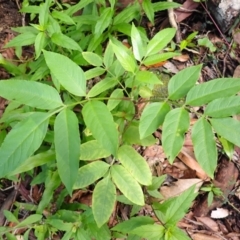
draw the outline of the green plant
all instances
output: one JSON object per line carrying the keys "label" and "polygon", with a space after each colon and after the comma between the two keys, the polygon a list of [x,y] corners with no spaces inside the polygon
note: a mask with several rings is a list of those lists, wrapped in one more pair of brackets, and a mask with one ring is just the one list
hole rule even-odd
{"label": "green plant", "polygon": [[207,192],[208,192],[207,203],[208,201],[208,205],[209,207],[212,203],[215,195],[216,196],[222,196],[223,194],[220,188],[216,187],[212,184],[209,185],[201,188],[202,191]]}
{"label": "green plant", "polygon": [[186,49],[189,47],[191,48],[196,46],[197,45],[192,42],[195,37],[197,36],[198,32],[196,31],[187,36],[187,38],[181,41],[180,44],[180,48],[181,50]]}
{"label": "green plant", "polygon": [[[142,65],[149,66],[180,54],[176,52],[168,52],[164,49],[172,40],[175,34],[175,29],[168,28],[161,31],[149,40],[143,28],[130,24],[131,20],[139,20],[139,2],[116,14],[113,0],[108,8],[103,1],[84,0],[73,6],[63,6],[48,0],[38,6],[26,6],[21,10],[39,18],[39,24],[14,29],[21,34],[8,43],[6,47],[17,47],[16,51],[20,59],[22,46],[34,44],[36,58],[20,64],[21,72],[11,72],[15,77],[6,81],[0,81],[0,95],[10,101],[0,121],[1,131],[5,132],[0,149],[0,177],[16,180],[16,175],[31,173],[34,168],[39,167],[40,171],[33,179],[31,185],[44,183],[45,187],[41,200],[37,206],[32,206],[36,214],[30,216],[20,223],[17,219],[18,212],[5,214],[9,221],[17,223],[14,229],[27,226],[33,229],[39,240],[50,237],[58,230],[65,232],[62,239],[110,239],[112,235],[138,239],[144,238],[153,239],[177,239],[178,234],[183,239],[190,239],[176,227],[176,223],[182,218],[196,196],[193,186],[180,196],[166,200],[163,204],[156,203],[161,197],[158,190],[164,180],[164,176],[153,177],[149,167],[145,160],[132,145],[148,146],[155,143],[153,133],[162,125],[162,145],[171,164],[182,149],[185,133],[190,129],[189,112],[193,111],[192,107],[207,105],[202,113],[196,112],[198,119],[192,129],[192,137],[196,158],[206,173],[213,179],[217,163],[217,150],[215,140],[215,133],[233,144],[240,146],[239,135],[239,122],[230,117],[239,113],[239,105],[240,97],[235,95],[240,89],[239,79],[217,79],[199,85],[195,85],[200,75],[202,65],[192,66],[181,71],[169,80],[167,94],[159,76],[149,70],[143,70]],[[108,228],[107,223],[117,201],[134,206],[131,213],[133,217],[145,203],[149,196],[155,198],[149,204],[153,206],[154,211],[161,224],[155,224],[151,218],[143,217],[132,218],[126,223],[121,223],[112,229]],[[79,189],[89,188],[93,189],[92,208],[81,204],[65,204],[64,198]],[[51,204],[54,200],[54,192],[62,183],[65,187],[56,202],[57,213],[41,218],[43,211],[51,211]],[[151,22],[154,7],[147,0],[143,8]],[[136,109],[141,97],[147,104],[139,118]],[[120,40],[122,33],[129,38],[132,48],[127,48]],[[10,234],[11,229],[2,226],[1,233]],[[72,16],[79,10],[83,11],[80,16]],[[162,91],[157,94],[153,91],[156,87]],[[126,228],[129,222],[135,227]],[[30,206],[22,205],[25,210]],[[151,229],[152,235],[146,229]],[[181,207],[179,201],[183,203]]]}

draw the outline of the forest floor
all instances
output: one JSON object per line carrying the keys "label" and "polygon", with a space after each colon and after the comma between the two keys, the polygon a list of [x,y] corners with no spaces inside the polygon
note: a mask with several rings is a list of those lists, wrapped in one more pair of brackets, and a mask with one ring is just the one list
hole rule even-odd
{"label": "forest floor", "polygon": [[[206,37],[216,49],[210,50],[204,46],[197,44],[193,47],[188,47],[182,51],[182,55],[173,59],[162,66],[154,66],[152,67],[161,70],[163,67],[173,74],[189,65],[203,63],[204,65],[200,81],[203,82],[216,78],[225,77],[240,77],[239,45],[240,41],[239,36],[232,34],[238,30],[238,24],[231,32],[223,33],[218,29],[210,16],[200,4],[192,6],[188,5],[185,6],[186,11],[176,13],[179,20],[177,23],[179,27],[180,39],[186,39],[190,32],[198,31],[198,36]],[[193,205],[190,212],[179,222],[178,226],[186,230],[192,239],[199,240],[231,239],[233,240],[240,239],[240,178],[239,169],[240,163],[239,156],[240,150],[235,148],[235,153],[231,161],[223,154],[219,155],[217,171],[213,182],[215,186],[221,189],[223,193],[223,197],[219,198],[215,198],[210,206],[208,206],[207,197],[207,193],[203,193],[198,196]],[[162,147],[158,144],[140,150],[143,157],[153,164],[157,175],[168,174],[168,179],[165,185],[160,190],[162,195],[166,197],[174,196],[190,186],[197,183],[200,187],[205,180],[203,175],[196,165],[192,166],[193,150],[191,141],[186,140],[183,150],[172,166],[165,158]],[[26,17],[19,13],[18,0],[0,0],[0,52],[2,56],[8,59],[14,58],[14,51],[11,49],[4,49],[3,46],[13,38],[15,34],[11,29],[12,27],[21,26],[27,22]],[[5,221],[3,215],[3,210],[11,210],[12,203],[17,199],[20,201],[26,202],[30,201],[29,196],[29,185],[30,179],[25,179],[17,191],[11,181],[1,181],[0,198],[0,225],[4,225]],[[159,30],[170,26],[167,11],[157,14],[154,28],[147,23],[146,26],[148,32],[156,32]],[[80,194],[70,201],[76,200],[80,202],[90,205],[91,201],[91,193],[78,193]],[[2,68],[0,68],[0,79],[7,79],[11,76]],[[4,111],[6,103],[2,98],[0,104],[0,111]],[[123,216],[129,209],[123,208],[120,210]],[[147,215],[148,210],[147,208],[144,210]],[[124,0],[124,4],[129,3]],[[39,196],[42,194],[38,192]]]}

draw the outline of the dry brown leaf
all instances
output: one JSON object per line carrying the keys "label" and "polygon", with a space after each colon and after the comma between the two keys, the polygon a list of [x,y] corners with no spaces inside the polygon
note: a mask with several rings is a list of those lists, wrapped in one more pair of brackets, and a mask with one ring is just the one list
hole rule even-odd
{"label": "dry brown leaf", "polygon": [[212,219],[208,217],[198,217],[197,220],[205,225],[206,227],[215,232],[219,231],[219,228],[217,223]]}
{"label": "dry brown leaf", "polygon": [[183,54],[179,56],[174,56],[173,59],[178,61],[181,62],[187,62],[189,59],[189,55],[187,54]]}
{"label": "dry brown leaf", "polygon": [[174,182],[169,186],[163,186],[160,188],[160,192],[163,196],[166,199],[180,195],[183,192],[188,189],[192,186],[196,184],[196,188],[195,191],[198,191],[201,186],[202,186],[203,182],[202,180],[195,178],[193,179],[179,179],[178,181]]}
{"label": "dry brown leaf", "polygon": [[209,179],[209,178],[205,172],[203,170],[195,159],[193,152],[190,151],[185,147],[184,146],[178,156],[179,159],[184,162],[184,164],[188,166],[190,168],[196,171],[196,175],[201,179],[205,181]]}
{"label": "dry brown leaf", "polygon": [[223,238],[219,238],[214,236],[210,236],[206,234],[198,233],[191,235],[192,239],[195,240],[220,240]]}
{"label": "dry brown leaf", "polygon": [[178,68],[172,63],[172,62],[168,61],[162,66],[165,68],[170,72],[175,74],[179,72]]}
{"label": "dry brown leaf", "polygon": [[[181,7],[181,9],[178,9],[174,10],[174,12],[176,16],[176,22],[180,23],[181,22],[191,15],[192,15],[193,11],[192,13],[191,10],[195,10],[199,5],[199,3],[195,2],[192,0],[186,0]],[[185,8],[188,11],[184,11]]]}

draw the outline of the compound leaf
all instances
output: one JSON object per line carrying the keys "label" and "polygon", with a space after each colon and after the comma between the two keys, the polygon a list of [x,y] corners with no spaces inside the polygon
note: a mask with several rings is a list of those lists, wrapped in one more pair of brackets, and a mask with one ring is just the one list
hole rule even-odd
{"label": "compound leaf", "polygon": [[202,116],[194,125],[192,131],[192,139],[194,147],[194,153],[200,165],[207,174],[212,178],[214,177],[214,172],[216,168],[217,164],[217,150],[213,132],[212,131],[211,125]]}
{"label": "compound leaf", "polygon": [[92,133],[95,139],[108,151],[115,156],[116,156],[118,145],[118,133],[112,116],[107,107],[103,102],[97,101],[91,101],[84,105],[82,112],[85,123]]}
{"label": "compound leaf", "polygon": [[78,173],[79,160],[80,152],[80,138],[77,115],[69,109],[65,109],[59,113],[56,118],[54,125],[54,140],[56,155],[57,164],[59,175],[62,181],[66,187],[69,193],[71,194],[73,186],[76,180]]}
{"label": "compound leaf", "polygon": [[141,205],[140,206],[144,205],[144,196],[142,190],[140,186],[137,182],[132,176],[123,166],[119,165],[115,165],[111,167],[111,175],[114,182],[120,190],[125,196],[127,198],[132,202],[137,205]]}
{"label": "compound leaf", "polygon": [[177,108],[172,110],[166,115],[163,125],[162,134],[162,143],[164,151],[166,155],[169,159],[169,162],[172,163],[180,151],[183,145],[185,132],[188,130],[190,122],[188,113],[185,109],[181,108]]}
{"label": "compound leaf", "polygon": [[222,78],[218,79],[215,79],[205,83],[201,84],[195,86],[188,92],[186,100],[186,104],[188,104],[192,106],[198,106],[211,102],[212,100],[233,95],[239,92],[240,90],[240,80],[237,78]]}
{"label": "compound leaf", "polygon": [[134,150],[131,146],[127,145],[124,145],[120,147],[118,151],[118,155],[117,155],[119,160],[122,164],[130,173],[137,181],[143,185],[151,185],[152,181],[152,175],[148,165],[145,159]]}
{"label": "compound leaf", "polygon": [[93,192],[92,207],[94,218],[99,228],[105,223],[108,221],[114,208],[114,206],[116,199],[116,190],[115,186],[112,182],[109,177],[107,177],[97,183]]}
{"label": "compound leaf", "polygon": [[8,100],[15,100],[22,104],[23,104],[41,109],[48,109],[46,110],[54,109],[63,105],[62,101],[57,91],[57,90],[52,87],[42,83],[29,81],[25,80],[1,80],[0,83],[0,96],[7,99]]}

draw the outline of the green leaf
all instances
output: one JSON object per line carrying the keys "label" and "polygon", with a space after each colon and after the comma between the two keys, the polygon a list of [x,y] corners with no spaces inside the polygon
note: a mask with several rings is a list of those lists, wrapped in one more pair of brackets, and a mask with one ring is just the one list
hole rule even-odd
{"label": "green leaf", "polygon": [[110,7],[106,8],[105,8],[102,12],[99,18],[95,27],[94,34],[99,35],[101,35],[104,31],[104,30],[108,28],[112,21],[112,17],[114,12],[113,11]]}
{"label": "green leaf", "polygon": [[166,115],[170,110],[170,106],[165,102],[155,102],[147,105],[144,109],[141,116],[140,120],[139,131],[141,140],[142,139],[150,135],[155,131],[156,131],[158,127],[162,124]]}
{"label": "green leaf", "polygon": [[[41,197],[41,200],[37,206],[37,213],[43,213],[44,209],[48,207],[49,207],[50,201],[52,201],[53,197],[53,194],[56,188],[62,183],[59,177],[58,172],[59,171],[55,171],[53,172],[49,170],[46,170],[44,176],[45,181],[44,182],[45,186],[43,194]],[[34,181],[32,181],[32,184],[34,184]]]}
{"label": "green leaf", "polygon": [[152,181],[152,175],[148,165],[145,159],[132,148],[132,147],[128,145],[124,145],[120,147],[118,151],[118,155],[117,155],[119,160],[122,164],[128,171],[137,181],[143,185],[151,185]]}
{"label": "green leaf", "polygon": [[162,226],[157,224],[151,225],[150,224],[146,225],[140,226],[131,231],[130,233],[140,236],[141,238],[145,238],[150,240],[151,239],[159,239],[164,236],[165,228]]}
{"label": "green leaf", "polygon": [[54,125],[54,140],[56,155],[57,164],[59,175],[62,181],[66,187],[69,193],[71,194],[73,186],[76,180],[78,173],[79,160],[80,152],[80,139],[78,121],[77,117],[74,112],[68,109],[63,109],[57,116]]}
{"label": "green leaf", "polygon": [[192,205],[192,202],[198,194],[195,191],[195,185],[194,185],[180,195],[176,197],[168,199],[163,203],[159,204],[157,202],[153,204],[153,208],[157,216],[160,220],[166,227],[174,225],[178,223],[178,221],[182,219],[191,205]]}
{"label": "green leaf", "polygon": [[137,72],[136,76],[136,80],[137,80],[142,83],[153,84],[161,84],[161,82],[159,78],[152,72],[148,71],[141,71]]}
{"label": "green leaf", "polygon": [[108,221],[114,208],[114,206],[116,199],[116,190],[115,186],[112,182],[109,177],[107,177],[97,183],[93,192],[92,207],[94,218],[99,228],[105,223]]}
{"label": "green leaf", "polygon": [[82,50],[78,43],[71,38],[64,34],[60,33],[54,33],[51,37],[52,42],[59,46],[61,46],[61,47],[73,50],[83,51]]}
{"label": "green leaf", "polygon": [[107,71],[103,68],[99,67],[94,67],[96,68],[92,68],[84,72],[84,73],[86,80],[87,80],[100,76],[106,72]]}
{"label": "green leaf", "polygon": [[190,123],[188,112],[185,109],[181,108],[177,108],[172,110],[166,115],[163,125],[162,134],[162,144],[164,151],[166,155],[169,159],[169,162],[172,163],[180,151],[183,145],[185,132],[188,130]]}
{"label": "green leaf", "polygon": [[24,227],[30,225],[39,221],[42,219],[42,215],[40,214],[33,214],[31,215],[18,224],[17,223],[16,228],[19,228]]}
{"label": "green leaf", "polygon": [[173,100],[177,100],[183,97],[185,97],[188,92],[195,84],[199,78],[200,76],[202,65],[201,63],[200,65],[189,67],[184,69],[173,76],[170,80],[168,84],[168,87],[169,99]]}
{"label": "green leaf", "polygon": [[130,6],[129,6],[121,11],[115,16],[113,21],[113,25],[122,25],[124,23],[128,23],[135,19],[139,17],[140,8],[139,4],[134,4]]}
{"label": "green leaf", "polygon": [[222,78],[218,79],[215,79],[205,83],[201,84],[195,86],[188,92],[186,100],[186,104],[188,104],[192,106],[198,106],[211,102],[212,100],[233,95],[239,92],[240,90],[240,82],[238,78]]}
{"label": "green leaf", "polygon": [[177,3],[173,2],[165,2],[167,1],[163,2],[162,1],[160,2],[155,2],[151,4],[153,4],[153,8],[155,12],[157,12],[169,9],[170,8],[176,8],[181,7],[181,5]]}
{"label": "green leaf", "polygon": [[47,130],[48,122],[51,115],[46,113],[37,112],[32,114],[27,118],[15,125],[13,129],[9,132],[5,139],[0,148],[0,178],[4,177],[14,170],[33,154],[40,146],[46,134]]}
{"label": "green leaf", "polygon": [[217,134],[231,142],[240,147],[240,137],[239,139],[240,133],[240,123],[238,120],[231,118],[225,118],[221,119],[210,119],[210,121],[214,129],[217,133]]}
{"label": "green leaf", "polygon": [[163,50],[172,39],[174,36],[176,32],[176,29],[174,28],[167,28],[163,30],[162,30],[155,35],[149,42],[147,46],[146,56],[149,56],[157,53],[161,50]]}
{"label": "green leaf", "polygon": [[149,20],[152,24],[153,26],[154,24],[154,12],[153,3],[152,5],[151,0],[143,0],[142,5],[142,7],[145,13]]}
{"label": "green leaf", "polygon": [[178,56],[182,55],[176,52],[165,52],[163,53],[158,53],[145,58],[143,62],[145,64],[143,65],[149,66],[163,62],[171,58],[177,56]]}
{"label": "green leaf", "polygon": [[10,176],[16,175],[20,173],[26,172],[35,168],[36,167],[41,166],[45,164],[55,160],[56,159],[55,154],[56,153],[52,150],[48,150],[48,151],[40,153],[37,154],[31,157],[30,157],[16,168],[7,175]]}
{"label": "green leaf", "polygon": [[86,187],[90,185],[100,178],[103,177],[108,170],[110,166],[110,165],[102,161],[97,161],[90,163],[80,168],[79,167],[77,179],[74,185],[74,189],[80,189]]}
{"label": "green leaf", "polygon": [[176,226],[172,226],[170,227],[166,230],[165,230],[166,232],[164,236],[164,240],[191,240],[186,234],[185,232],[184,232]]}
{"label": "green leaf", "polygon": [[107,106],[109,110],[110,111],[111,111],[121,102],[123,97],[124,97],[123,90],[121,89],[115,89],[111,94],[108,101]]}
{"label": "green leaf", "polygon": [[135,144],[143,146],[150,146],[156,143],[156,140],[153,135],[150,135],[142,139],[140,139],[139,128],[139,123],[138,121],[134,121],[128,125],[128,127],[124,133],[122,137],[122,140],[124,144],[132,145]]}
{"label": "green leaf", "polygon": [[91,160],[95,160],[108,157],[111,155],[108,151],[104,148],[95,140],[92,140],[85,143],[81,144],[80,149],[80,160],[91,161]]}
{"label": "green leaf", "polygon": [[152,181],[152,185],[148,186],[148,188],[146,189],[151,190],[158,190],[163,183],[166,179],[167,175],[165,174],[163,175],[162,175],[159,177],[153,176]]}
{"label": "green leaf", "polygon": [[72,15],[86,6],[93,2],[93,0],[81,0],[81,1],[76,4],[75,4],[70,7],[65,11],[68,15]]}
{"label": "green leaf", "polygon": [[210,116],[210,117],[219,118],[237,115],[238,114],[240,113],[240,96],[233,96],[229,97],[216,99],[209,103],[206,108],[204,114]]}
{"label": "green leaf", "polygon": [[111,229],[112,231],[116,231],[124,233],[129,233],[136,228],[142,226],[147,225],[154,224],[154,220],[151,218],[147,216],[136,216],[138,217],[133,217],[128,220],[122,222],[118,224],[112,228]]}
{"label": "green leaf", "polygon": [[121,43],[116,40],[113,42],[114,41],[110,41],[111,44],[114,52],[117,58],[122,66],[126,71],[133,72],[135,71],[137,65],[135,60],[129,50]]}
{"label": "green leaf", "polygon": [[141,61],[145,54],[146,50],[146,45],[143,40],[140,34],[140,33],[137,28],[136,28],[134,24],[132,24],[131,35],[131,39],[132,43],[133,51],[135,58],[139,61]]}
{"label": "green leaf", "polygon": [[52,14],[52,17],[61,21],[67,24],[71,25],[75,25],[75,23],[73,19],[67,14],[66,13],[53,10],[51,14]]}
{"label": "green leaf", "polygon": [[0,83],[0,96],[7,99],[8,100],[15,100],[22,104],[23,104],[41,109],[54,109],[63,105],[62,101],[57,91],[52,87],[42,83],[29,81],[25,80],[1,80]]}
{"label": "green leaf", "polygon": [[39,19],[39,23],[43,30],[44,29],[45,29],[47,25],[49,16],[50,15],[49,13],[49,9],[51,2],[51,0],[50,1],[49,0],[45,1],[41,6],[40,4]]}
{"label": "green leaf", "polygon": [[86,94],[86,80],[83,72],[81,68],[74,62],[65,56],[62,55],[57,53],[45,51],[44,49],[44,55],[46,63],[52,73],[57,79],[64,88],[71,93],[77,96],[85,96]]}
{"label": "green leaf", "polygon": [[229,159],[233,159],[232,158],[234,154],[234,150],[235,152],[234,148],[234,144],[225,139],[226,138],[219,137],[219,139],[222,145],[224,151],[229,158]]}
{"label": "green leaf", "polygon": [[119,165],[113,165],[111,168],[111,175],[114,182],[122,193],[131,201],[135,204],[142,206],[144,205],[144,196],[142,190],[140,186],[137,182],[132,176],[123,166]]}
{"label": "green leaf", "polygon": [[206,120],[202,117],[195,123],[192,129],[192,139],[194,147],[194,153],[200,165],[207,174],[213,179],[214,177],[214,172],[216,168],[217,164],[217,149],[214,137],[211,126],[208,122],[207,120]]}
{"label": "green leaf", "polygon": [[[7,210],[3,210],[3,213],[6,218],[8,221],[8,222],[19,223],[18,219],[17,219],[13,213]],[[2,215],[2,210],[1,213]]]}
{"label": "green leaf", "polygon": [[102,66],[103,62],[103,60],[100,56],[95,53],[91,52],[83,52],[82,54],[84,59],[90,64],[94,66]]}
{"label": "green leaf", "polygon": [[206,37],[198,39],[198,44],[199,46],[203,46],[207,48],[209,48],[210,52],[215,52],[217,49],[212,42],[208,37]]}
{"label": "green leaf", "polygon": [[106,77],[106,78],[102,80],[93,86],[89,92],[88,91],[87,97],[94,97],[107,90],[112,88],[118,84],[118,82],[116,78],[114,78]]}
{"label": "green leaf", "polygon": [[39,32],[37,36],[36,37],[34,45],[35,50],[36,60],[40,55],[43,48],[44,50],[44,48],[46,44],[46,36],[45,32]]}
{"label": "green leaf", "polygon": [[89,101],[88,103],[84,105],[82,112],[85,123],[92,133],[95,139],[108,151],[115,156],[116,156],[118,145],[118,133],[112,116],[107,107],[103,102],[97,101]]}
{"label": "green leaf", "polygon": [[114,58],[114,53],[112,47],[110,43],[108,43],[108,44],[105,51],[103,61],[106,68],[111,68],[109,67],[113,64]]}
{"label": "green leaf", "polygon": [[26,46],[29,45],[34,44],[35,40],[37,36],[37,34],[30,32],[27,32],[23,33],[15,37],[11,40],[5,45],[5,48],[14,47]]}

